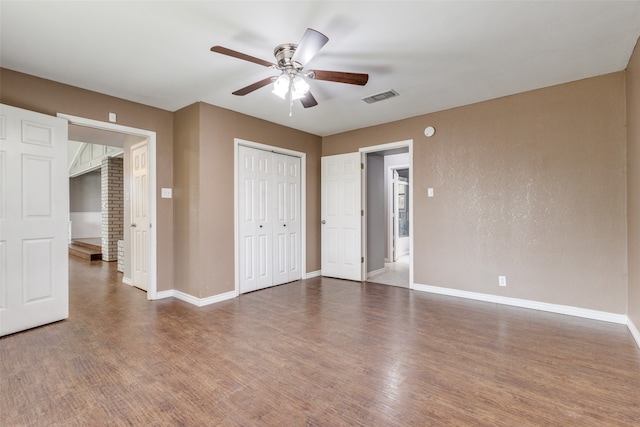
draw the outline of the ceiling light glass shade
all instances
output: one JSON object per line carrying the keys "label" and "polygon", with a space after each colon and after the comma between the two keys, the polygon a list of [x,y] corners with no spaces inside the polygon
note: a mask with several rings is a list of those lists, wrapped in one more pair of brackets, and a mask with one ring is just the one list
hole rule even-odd
{"label": "ceiling light glass shade", "polygon": [[300,76],[293,77],[292,86],[292,99],[299,99],[304,97],[308,93],[310,88],[308,83]]}
{"label": "ceiling light glass shade", "polygon": [[274,88],[271,92],[283,99],[284,100],[289,90],[290,82],[290,78],[283,73],[278,77],[274,83]]}

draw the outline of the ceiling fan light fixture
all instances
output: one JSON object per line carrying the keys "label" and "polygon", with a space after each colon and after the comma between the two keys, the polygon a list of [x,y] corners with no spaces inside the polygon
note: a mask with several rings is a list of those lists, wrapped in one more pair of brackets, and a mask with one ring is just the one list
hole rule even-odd
{"label": "ceiling fan light fixture", "polygon": [[285,99],[288,92],[290,88],[290,80],[288,76],[283,73],[275,80],[274,85],[272,92],[280,98]]}
{"label": "ceiling fan light fixture", "polygon": [[310,88],[309,84],[305,81],[303,77],[298,75],[292,79],[292,84],[291,91],[292,99],[301,99],[309,92]]}

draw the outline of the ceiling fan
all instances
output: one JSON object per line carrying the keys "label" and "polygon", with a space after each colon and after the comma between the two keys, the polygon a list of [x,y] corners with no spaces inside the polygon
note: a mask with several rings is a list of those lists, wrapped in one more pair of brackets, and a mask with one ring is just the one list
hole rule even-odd
{"label": "ceiling fan", "polygon": [[318,103],[311,93],[307,79],[329,81],[364,86],[368,80],[368,74],[318,70],[304,70],[304,66],[310,61],[329,40],[325,35],[309,27],[298,44],[289,43],[278,45],[274,50],[276,64],[220,46],[213,46],[210,50],[214,52],[226,55],[275,69],[282,73],[278,76],[269,77],[235,91],[232,95],[243,96],[272,83],[274,84],[273,93],[284,99],[290,98],[290,107],[295,99],[299,99],[305,108],[316,106]]}

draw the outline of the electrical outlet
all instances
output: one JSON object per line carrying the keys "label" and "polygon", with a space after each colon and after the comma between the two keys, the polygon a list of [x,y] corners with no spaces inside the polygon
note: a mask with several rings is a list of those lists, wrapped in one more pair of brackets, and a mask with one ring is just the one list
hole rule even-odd
{"label": "electrical outlet", "polygon": [[499,286],[507,286],[506,277],[507,276],[499,276],[498,278],[498,282]]}

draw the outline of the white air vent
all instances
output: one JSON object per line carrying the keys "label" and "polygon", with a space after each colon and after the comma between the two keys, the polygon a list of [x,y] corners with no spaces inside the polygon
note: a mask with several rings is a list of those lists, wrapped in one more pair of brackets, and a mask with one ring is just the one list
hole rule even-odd
{"label": "white air vent", "polygon": [[392,90],[388,90],[390,91],[383,92],[361,99],[365,102],[369,104],[385,100],[399,95],[396,91]]}

